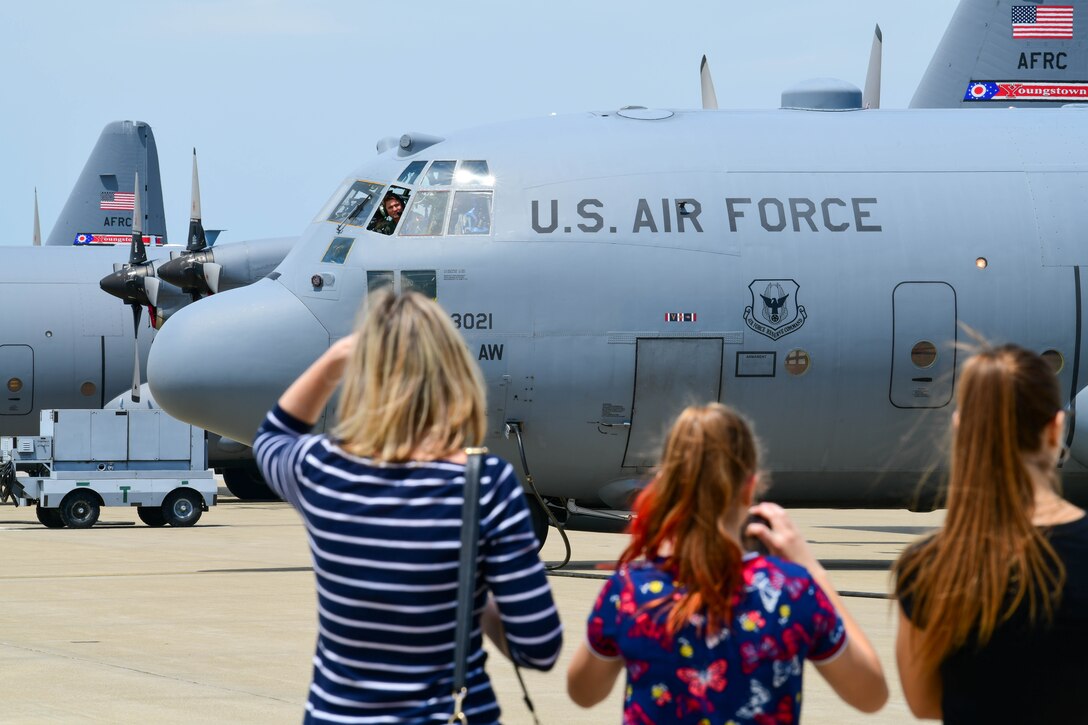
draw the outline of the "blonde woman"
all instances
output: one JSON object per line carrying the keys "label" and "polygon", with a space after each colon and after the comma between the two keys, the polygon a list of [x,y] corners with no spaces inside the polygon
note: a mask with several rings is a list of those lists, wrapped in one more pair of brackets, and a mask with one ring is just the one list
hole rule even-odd
{"label": "blonde woman", "polygon": [[[485,435],[485,399],[480,373],[448,316],[435,303],[416,293],[373,295],[355,334],[337,342],[289,387],[260,428],[253,448],[268,484],[299,511],[306,526],[317,583],[319,631],[305,722],[442,722],[453,711],[451,691],[465,447],[480,445]],[[484,668],[481,629],[517,664],[546,671],[554,665],[561,645],[561,627],[540,560],[522,489],[508,462],[488,455],[481,470],[481,521],[475,610],[478,618],[470,643],[465,714],[473,725],[499,722],[500,712]],[[308,433],[342,380],[337,424],[331,435]]]}
{"label": "blonde woman", "polygon": [[953,723],[1088,723],[1088,703],[1083,692],[1088,673],[1088,524],[1083,511],[1061,497],[1057,471],[1063,444],[1064,417],[1057,375],[1040,356],[1014,345],[981,351],[966,363],[959,385],[952,437],[952,458],[945,523],[937,533],[903,553],[895,569],[901,607],[896,646],[900,677],[908,704],[915,716]]}

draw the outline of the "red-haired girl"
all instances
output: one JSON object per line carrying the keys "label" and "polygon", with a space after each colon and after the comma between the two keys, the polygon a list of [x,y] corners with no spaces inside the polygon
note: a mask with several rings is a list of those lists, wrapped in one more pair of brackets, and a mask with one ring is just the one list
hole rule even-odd
{"label": "red-haired girl", "polygon": [[[809,659],[846,702],[868,713],[882,708],[888,692],[876,652],[842,605],[826,574],[782,508],[766,502],[752,507],[759,470],[757,445],[748,423],[725,405],[687,407],[669,432],[658,473],[636,501],[630,543],[621,556],[618,569],[603,587],[588,621],[587,638],[576,653],[568,672],[568,691],[574,702],[587,708],[606,698],[622,669],[628,673],[623,723],[795,723],[799,716],[803,660]],[[749,512],[761,515],[769,524],[751,523],[745,532],[761,540],[774,555],[743,553],[740,530]]]}

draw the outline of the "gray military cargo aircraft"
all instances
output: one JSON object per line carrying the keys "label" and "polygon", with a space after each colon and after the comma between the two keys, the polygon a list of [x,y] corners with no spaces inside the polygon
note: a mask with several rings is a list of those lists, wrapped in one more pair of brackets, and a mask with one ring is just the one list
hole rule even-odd
{"label": "gray military cargo aircraft", "polygon": [[[536,488],[553,511],[580,525],[610,526],[648,475],[667,424],[684,404],[720,399],[749,414],[766,446],[774,499],[790,505],[895,506],[925,503],[946,435],[966,327],[994,340],[1015,340],[1051,359],[1068,401],[1085,396],[1082,273],[1088,258],[1076,214],[1088,190],[1088,145],[1076,110],[1045,109],[974,115],[948,110],[863,110],[862,93],[848,84],[804,83],[783,94],[782,108],[768,111],[670,110],[638,107],[493,125],[441,138],[413,133],[379,142],[379,154],[346,178],[275,273],[256,284],[205,300],[176,314],[158,335],[148,361],[150,386],[162,406],[177,417],[237,440],[248,440],[281,391],[332,341],[349,333],[359,304],[375,288],[414,289],[437,298],[466,337],[488,381],[491,450],[531,463]],[[1088,497],[1088,427],[1071,422],[1065,482],[1074,498]],[[381,202],[393,195],[406,207],[400,219],[385,218]]]}
{"label": "gray military cargo aircraft", "polygon": [[[150,256],[182,253],[184,248],[165,246],[166,231],[153,130],[146,123],[125,121],[107,124],[44,246],[0,246],[0,267],[10,271],[0,283],[0,310],[6,311],[0,324],[0,380],[4,393],[0,409],[0,435],[37,434],[42,408],[101,408],[128,389],[133,376],[133,333],[131,313],[99,289],[99,280],[130,259],[136,177],[139,173],[143,228],[141,236]],[[269,273],[283,259],[295,238],[222,244],[206,250],[206,257],[219,266],[216,289],[227,289],[247,284]],[[209,442],[210,465],[222,469],[230,487],[243,495],[256,498],[267,492],[252,466],[249,448],[213,435]],[[143,366],[155,330],[171,313],[192,302],[191,292],[163,282],[148,320],[139,329],[137,356]],[[154,259],[148,266],[154,275]]]}

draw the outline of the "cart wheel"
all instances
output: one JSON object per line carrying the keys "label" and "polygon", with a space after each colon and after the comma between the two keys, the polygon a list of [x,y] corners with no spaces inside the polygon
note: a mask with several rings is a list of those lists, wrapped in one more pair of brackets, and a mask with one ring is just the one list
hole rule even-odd
{"label": "cart wheel", "polygon": [[39,505],[35,508],[38,521],[48,528],[63,528],[65,524],[58,508],[47,508]]}
{"label": "cart wheel", "polygon": [[70,528],[77,529],[90,528],[99,519],[101,502],[93,492],[76,490],[71,492],[64,497],[59,508],[60,515],[64,524]]}
{"label": "cart wheel", "polygon": [[202,514],[202,503],[201,498],[195,491],[183,489],[176,489],[166,497],[162,506],[162,510],[165,522],[176,527],[188,527],[194,525],[200,518]]}
{"label": "cart wheel", "polygon": [[141,521],[150,527],[161,527],[167,524],[162,506],[137,506],[137,514]]}

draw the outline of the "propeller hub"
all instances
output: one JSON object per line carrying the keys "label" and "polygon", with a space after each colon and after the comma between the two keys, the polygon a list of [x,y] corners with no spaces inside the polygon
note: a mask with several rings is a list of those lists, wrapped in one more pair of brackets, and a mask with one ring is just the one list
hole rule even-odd
{"label": "propeller hub", "polygon": [[193,253],[187,252],[158,266],[156,272],[160,279],[179,288],[188,293],[207,294],[212,291],[207,283],[203,265],[214,260],[209,252],[202,251]]}
{"label": "propeller hub", "polygon": [[155,305],[147,288],[148,279],[154,276],[155,272],[154,266],[149,263],[135,265],[129,264],[107,275],[100,280],[100,288],[105,292],[120,299],[128,304],[145,305]]}

